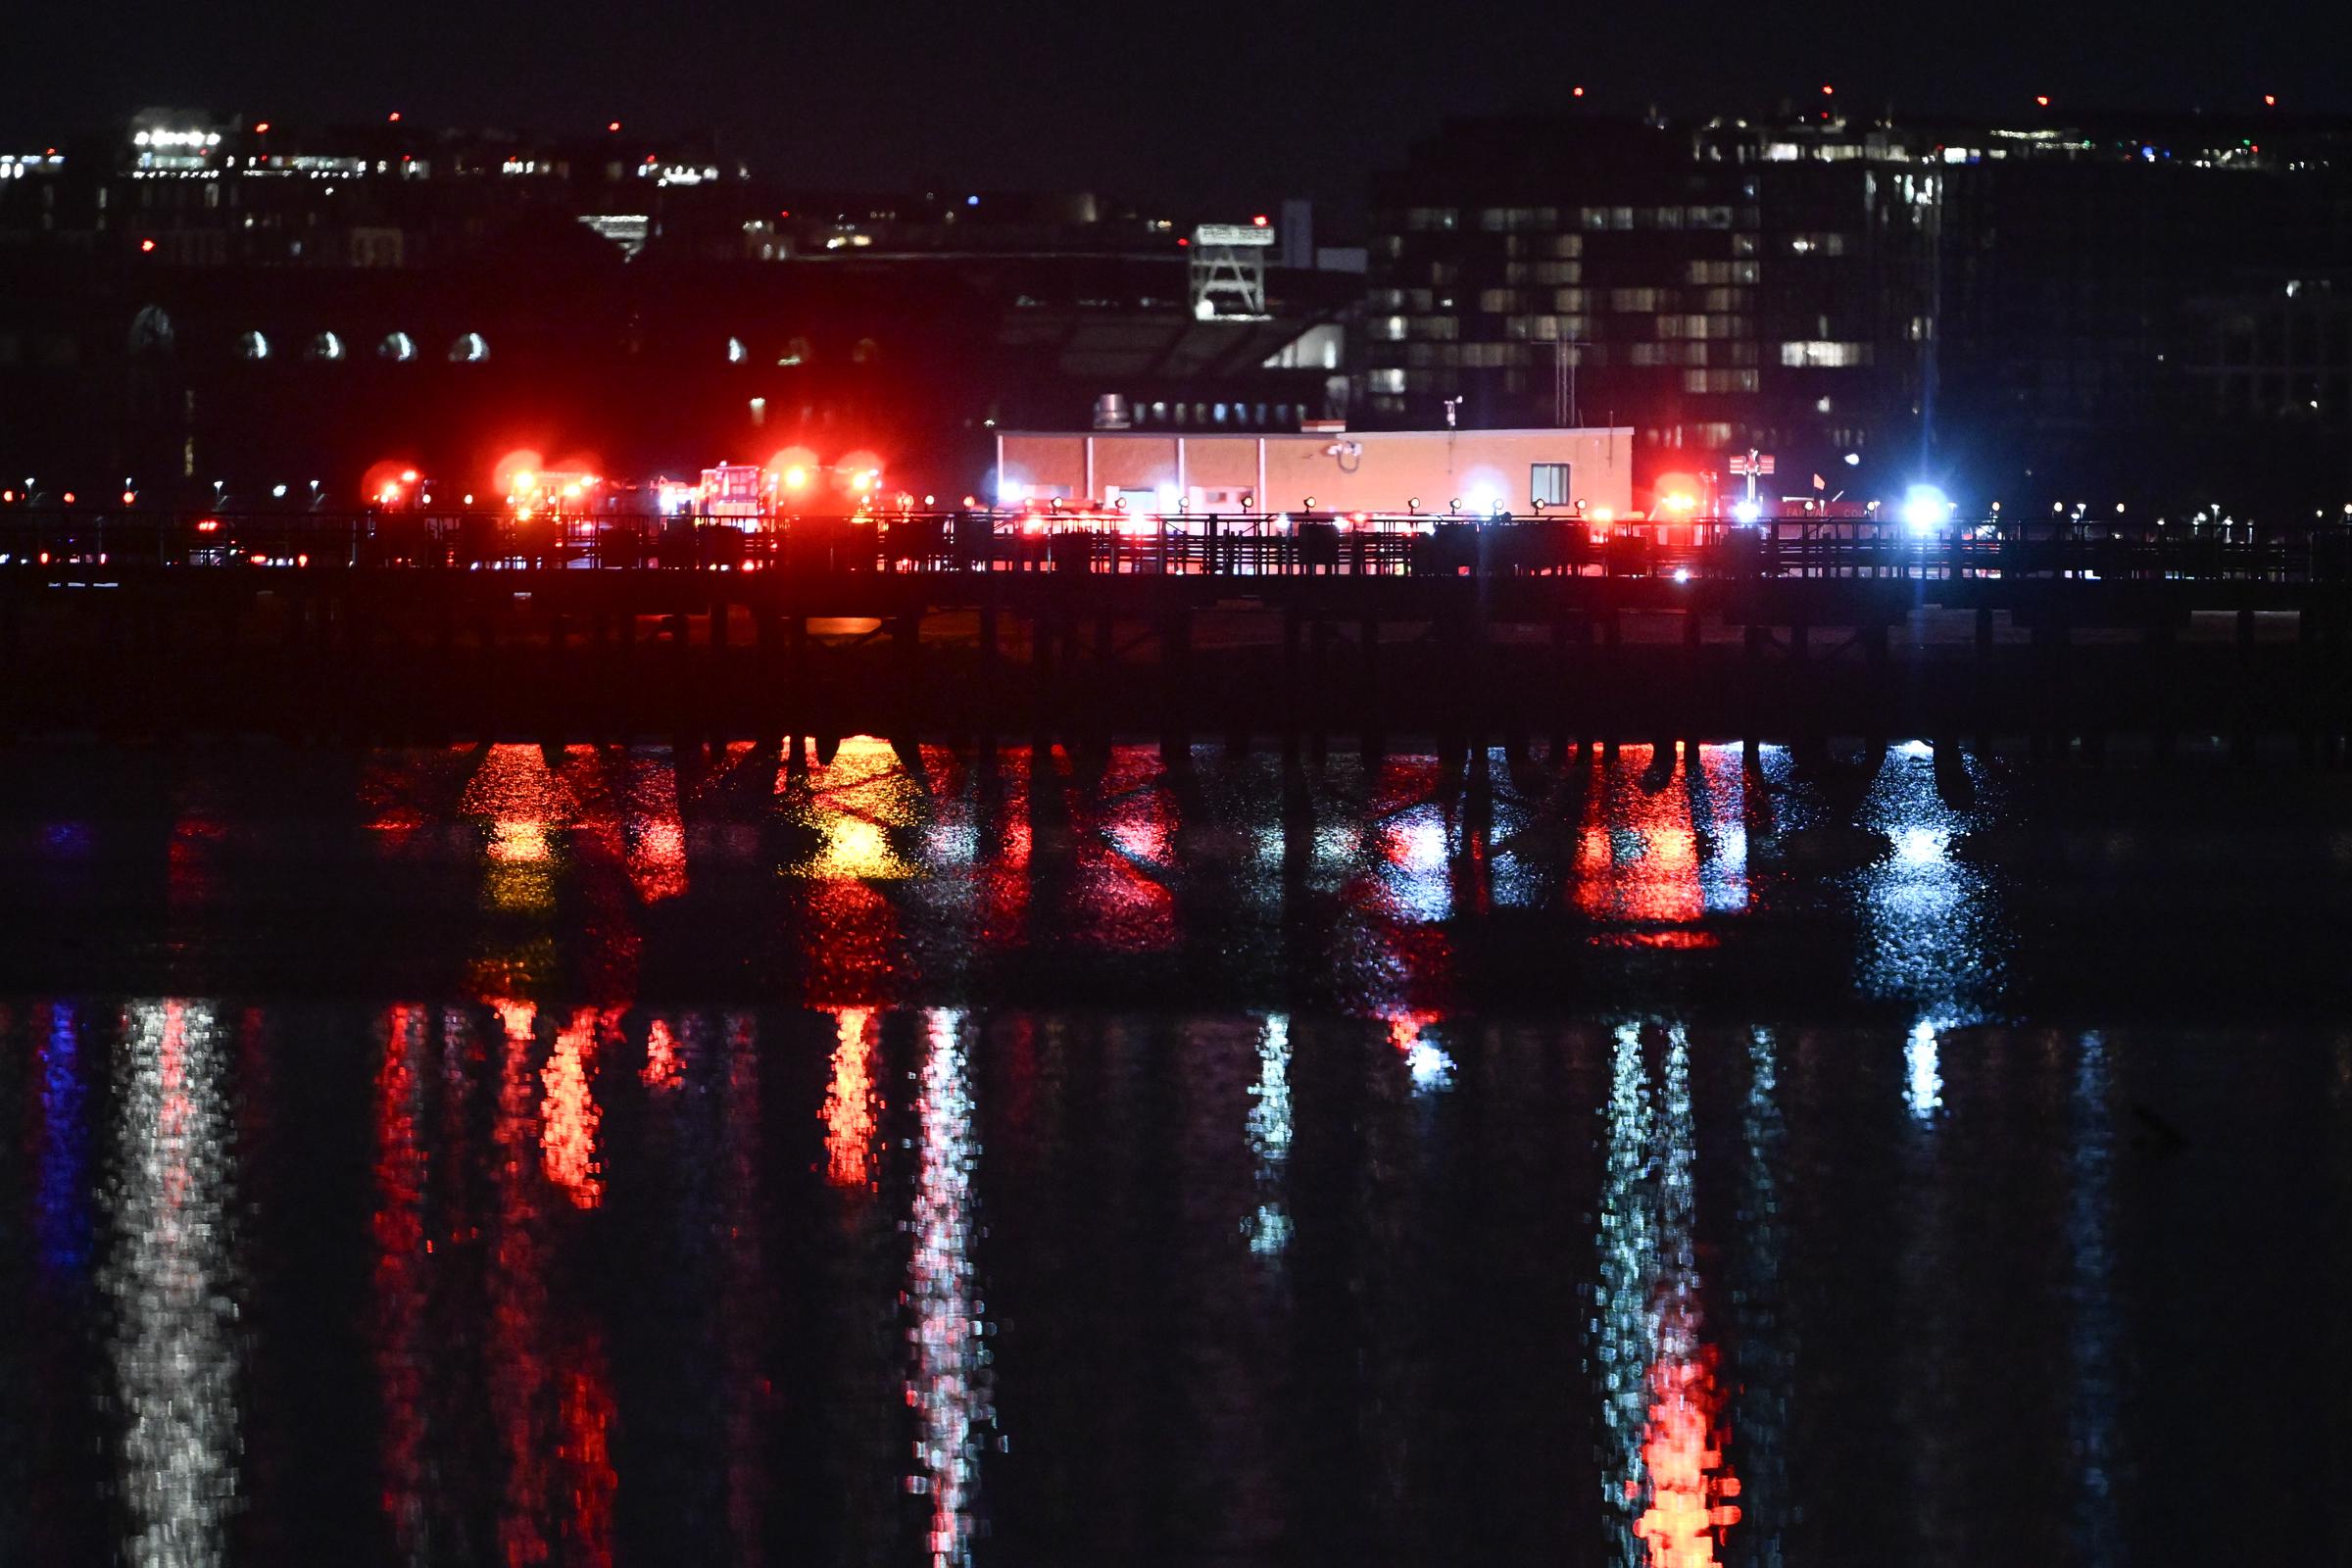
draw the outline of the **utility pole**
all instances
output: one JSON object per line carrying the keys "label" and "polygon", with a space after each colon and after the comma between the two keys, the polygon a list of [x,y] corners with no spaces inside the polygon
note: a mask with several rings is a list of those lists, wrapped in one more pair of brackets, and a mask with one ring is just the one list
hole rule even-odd
{"label": "utility pole", "polygon": [[1581,356],[1574,351],[1583,347],[1582,340],[1570,338],[1554,340],[1554,389],[1555,401],[1554,417],[1555,427],[1575,428],[1580,423],[1577,394],[1577,373]]}

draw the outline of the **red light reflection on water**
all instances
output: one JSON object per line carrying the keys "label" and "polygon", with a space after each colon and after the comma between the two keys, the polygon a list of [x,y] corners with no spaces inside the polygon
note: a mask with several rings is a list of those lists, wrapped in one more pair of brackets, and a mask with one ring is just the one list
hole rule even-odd
{"label": "red light reflection on water", "polygon": [[1714,1379],[1715,1348],[1695,1342],[1686,1329],[1669,1325],[1660,1330],[1665,1344],[1649,1374],[1651,1401],[1641,1452],[1646,1479],[1646,1505],[1632,1526],[1635,1535],[1646,1544],[1652,1568],[1711,1568],[1722,1533],[1740,1519],[1740,1508],[1728,1500],[1740,1494],[1740,1483],[1725,1462],[1717,1430],[1720,1396]]}
{"label": "red light reflection on water", "polygon": [[1745,830],[1741,815],[1744,787],[1735,753],[1724,747],[1707,748],[1657,789],[1638,782],[1658,757],[1650,746],[1625,747],[1617,767],[1602,775],[1588,795],[1574,858],[1574,903],[1581,913],[1613,927],[1597,939],[1607,944],[1688,951],[1715,947],[1719,938],[1702,923],[1710,913],[1738,912],[1747,903]]}
{"label": "red light reflection on water", "polygon": [[385,1418],[381,1505],[403,1549],[416,1549],[430,1494],[425,1463],[427,1389],[425,1333],[418,1306],[423,1291],[427,1241],[422,1213],[428,1163],[416,1130],[420,1086],[414,1062],[423,1038],[423,1019],[416,1007],[393,1006],[386,1017],[384,1055],[376,1077],[377,1204],[371,1227],[376,1247],[374,1296],[377,1323],[376,1359]]}
{"label": "red light reflection on water", "polygon": [[1135,760],[1119,754],[1113,760],[1127,775],[1106,777],[1101,796],[1100,815],[1077,824],[1084,828],[1077,841],[1077,874],[1073,929],[1095,944],[1119,952],[1157,952],[1172,947],[1176,941],[1174,896],[1165,884],[1176,827],[1174,804],[1155,776],[1131,771]]}
{"label": "red light reflection on water", "polygon": [[645,1060],[640,1072],[641,1082],[650,1090],[660,1093],[674,1092],[683,1082],[683,1067],[674,1034],[666,1020],[655,1017],[649,1025]]}
{"label": "red light reflection on water", "polygon": [[551,1472],[545,1404],[549,1369],[540,1348],[550,1306],[540,1230],[543,1222],[528,1149],[534,1144],[531,1058],[535,1041],[536,1009],[530,1003],[495,1002],[504,1031],[493,1136],[497,1156],[492,1162],[496,1206],[488,1267],[490,1405],[505,1452],[505,1487],[497,1523],[501,1555],[511,1568],[547,1561],[548,1547],[540,1519]]}
{"label": "red light reflection on water", "polygon": [[875,1081],[875,1023],[869,1008],[842,1008],[837,1015],[837,1044],[831,1059],[831,1076],[824,1107],[829,1182],[843,1188],[869,1188],[874,1181],[875,1169],[873,1143],[883,1102]]}
{"label": "red light reflection on water", "polygon": [[602,1117],[589,1079],[597,1048],[597,1014],[591,1009],[578,1009],[567,1027],[558,1032],[550,1057],[540,1072],[544,1089],[540,1142],[547,1175],[580,1208],[595,1208],[602,1200],[603,1183],[595,1147]]}

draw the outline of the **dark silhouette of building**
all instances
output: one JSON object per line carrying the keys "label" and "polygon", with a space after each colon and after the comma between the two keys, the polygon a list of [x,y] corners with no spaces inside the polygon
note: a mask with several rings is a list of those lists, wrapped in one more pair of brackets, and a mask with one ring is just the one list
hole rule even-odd
{"label": "dark silhouette of building", "polygon": [[367,466],[392,457],[471,489],[501,453],[524,447],[623,476],[764,458],[785,447],[878,454],[897,482],[954,493],[983,483],[994,423],[1085,424],[1106,393],[1143,412],[1199,406],[1202,422],[1293,426],[1345,399],[1338,322],[1358,282],[1344,274],[1273,269],[1258,311],[1200,310],[1190,286],[1189,230],[1088,196],[1036,197],[964,190],[883,195],[804,191],[752,173],[707,143],[435,131],[399,123],[316,131],[156,111],[108,141],[0,157],[0,469],[43,492],[249,494],[285,485],[348,501]]}
{"label": "dark silhouette of building", "polygon": [[[2275,505],[2339,483],[2352,400],[2341,393],[2341,314],[2325,311],[2324,279],[2352,268],[2352,126],[2255,115],[2038,119],[2026,124],[1863,122],[1829,109],[1753,120],[1636,121],[1577,115],[1453,122],[1376,182],[1369,282],[1357,358],[1366,418],[1409,426],[1453,417],[1485,426],[1608,420],[1636,427],[1649,471],[1722,472],[1727,455],[1776,451],[1783,487],[1933,478],[1989,496],[2083,489],[2163,499],[2223,492]],[[2296,327],[2257,327],[2294,306]]]}

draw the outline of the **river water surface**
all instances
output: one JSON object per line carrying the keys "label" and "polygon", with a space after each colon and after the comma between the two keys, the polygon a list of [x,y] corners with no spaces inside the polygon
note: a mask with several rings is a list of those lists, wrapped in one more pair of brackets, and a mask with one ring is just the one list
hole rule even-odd
{"label": "river water surface", "polygon": [[1457,775],[1425,759],[1226,757],[961,755],[856,740],[804,770],[761,751],[12,748],[0,775],[0,1564],[2087,1563],[2343,1560],[2352,1348],[2341,1285],[2352,1249],[2352,1037],[2344,949],[2352,904],[2352,779],[2220,769],[2045,771],[1900,746],[1873,764],[1711,747]]}

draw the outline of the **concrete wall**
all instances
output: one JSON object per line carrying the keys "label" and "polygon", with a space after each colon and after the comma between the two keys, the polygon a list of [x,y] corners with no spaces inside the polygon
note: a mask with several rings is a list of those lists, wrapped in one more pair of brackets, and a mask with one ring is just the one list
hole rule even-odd
{"label": "concrete wall", "polygon": [[[1488,498],[1516,513],[1529,512],[1532,469],[1538,464],[1571,464],[1570,500],[1622,513],[1632,510],[1631,428],[1240,435],[1143,432],[1045,433],[1005,432],[999,437],[1000,468],[1029,494],[1102,500],[1116,494],[1174,486],[1199,510],[1240,511],[1239,493],[1251,495],[1259,511],[1312,510],[1400,512],[1416,500],[1421,511],[1443,513],[1453,500],[1472,511]],[[1334,456],[1335,443],[1354,449]]]}

